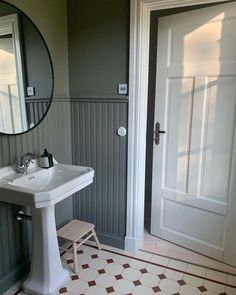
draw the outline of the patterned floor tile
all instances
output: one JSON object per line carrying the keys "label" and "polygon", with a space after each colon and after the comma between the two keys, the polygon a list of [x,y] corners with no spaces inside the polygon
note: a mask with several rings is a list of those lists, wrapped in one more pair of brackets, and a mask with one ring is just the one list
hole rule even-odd
{"label": "patterned floor tile", "polygon": [[114,285],[116,281],[116,279],[113,275],[105,273],[100,275],[96,278],[96,284],[102,287],[108,288],[109,287]]}
{"label": "patterned floor tile", "polygon": [[148,286],[152,288],[159,285],[160,280],[156,275],[148,273],[144,273],[146,274],[142,274],[140,281],[142,284],[143,285]]}
{"label": "patterned floor tile", "polygon": [[141,273],[139,270],[132,268],[126,268],[128,269],[124,269],[123,273],[122,271],[122,276],[123,278],[131,281],[138,280],[140,279],[142,274]]}
{"label": "patterned floor tile", "polygon": [[197,295],[201,294],[201,291],[196,287],[194,287],[190,285],[183,285],[185,286],[181,286],[179,292],[182,295]]}
{"label": "patterned floor tile", "polygon": [[136,259],[131,259],[129,263],[132,268],[139,269],[137,270],[143,269],[147,267],[147,262],[140,261]]}
{"label": "patterned floor tile", "polygon": [[188,284],[192,286],[197,287],[202,286],[204,282],[204,279],[199,278],[194,276],[188,275],[185,274],[183,277],[184,281]]}
{"label": "patterned floor tile", "polygon": [[152,264],[148,264],[146,268],[148,272],[152,273],[153,274],[160,275],[158,274],[163,274],[165,272],[165,268],[163,267],[157,266]]}
{"label": "patterned floor tile", "polygon": [[130,262],[131,258],[123,256],[117,254],[116,253],[113,257],[114,262],[121,265],[126,264],[128,264]]}
{"label": "patterned floor tile", "polygon": [[87,291],[89,287],[88,283],[80,279],[79,280],[71,281],[67,286],[67,291],[72,294],[75,295],[86,293],[84,292]]}
{"label": "patterned floor tile", "polygon": [[204,283],[204,288],[205,286],[207,290],[213,292],[217,293],[218,294],[223,293],[225,290],[225,285],[218,284],[207,280],[205,280]]}
{"label": "patterned floor tile", "polygon": [[105,271],[108,273],[115,275],[117,275],[121,274],[124,269],[125,268],[121,265],[116,263],[111,263],[113,264],[109,264],[105,267]]}
{"label": "patterned floor tile", "polygon": [[88,269],[83,269],[83,270],[79,272],[79,275],[80,279],[81,279],[88,282],[89,281],[95,280],[98,276],[99,274],[97,273],[99,272],[91,268],[86,268]]}
{"label": "patterned floor tile", "polygon": [[118,292],[122,294],[127,294],[131,293],[132,295],[132,292],[135,286],[134,285],[132,282],[124,279],[123,279],[116,281],[116,282],[113,287],[116,292]]}
{"label": "patterned floor tile", "polygon": [[153,295],[154,293],[152,289],[148,287],[140,285],[140,286],[135,287],[132,293],[134,295]]}
{"label": "patterned floor tile", "polygon": [[104,259],[102,259],[98,257],[93,259],[92,259],[89,264],[90,267],[97,270],[102,269],[104,269],[107,265],[107,261]]}
{"label": "patterned floor tile", "polygon": [[[114,248],[99,250],[95,248],[87,246],[83,246],[78,252],[79,275],[73,273],[73,257],[67,253],[62,256],[62,263],[71,273],[70,281],[61,289],[60,294],[67,295],[105,295],[109,294],[118,295],[122,294],[127,295],[147,295],[151,294],[166,295],[236,295],[236,288],[231,288],[236,282],[236,277],[227,275],[204,268],[159,256],[158,255],[146,256],[153,261],[144,260],[142,256],[136,257],[127,256],[127,254],[123,254],[117,250],[116,255]],[[4,295],[14,295],[20,284],[19,282],[14,288],[6,292]],[[18,290],[17,295],[26,295]],[[230,286],[225,286],[227,282]]]}
{"label": "patterned floor tile", "polygon": [[[177,293],[179,291],[180,287],[180,286],[176,281],[168,279],[163,279],[162,281],[161,279],[159,286],[161,290],[171,294]],[[190,294],[192,295],[191,292]]]}
{"label": "patterned floor tile", "polygon": [[98,286],[93,286],[91,287],[83,294],[88,295],[107,295],[107,291],[103,288]]}

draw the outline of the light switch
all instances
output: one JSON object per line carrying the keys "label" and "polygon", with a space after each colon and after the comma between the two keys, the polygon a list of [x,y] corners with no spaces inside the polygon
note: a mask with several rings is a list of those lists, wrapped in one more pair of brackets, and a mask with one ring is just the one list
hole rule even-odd
{"label": "light switch", "polygon": [[118,84],[118,94],[121,95],[127,95],[128,93],[128,85],[126,84]]}
{"label": "light switch", "polygon": [[27,96],[34,96],[35,94],[35,87],[31,86],[28,86],[27,89]]}

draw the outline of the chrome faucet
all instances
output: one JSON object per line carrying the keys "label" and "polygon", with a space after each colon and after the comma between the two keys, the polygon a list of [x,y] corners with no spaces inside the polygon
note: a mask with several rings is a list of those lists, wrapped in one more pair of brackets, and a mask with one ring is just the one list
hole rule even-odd
{"label": "chrome faucet", "polygon": [[14,167],[14,169],[15,169],[17,173],[24,173],[24,175],[27,175],[28,168],[33,159],[37,158],[36,157],[33,153],[27,153],[22,156],[21,155],[21,160],[20,162],[16,161],[13,163]]}

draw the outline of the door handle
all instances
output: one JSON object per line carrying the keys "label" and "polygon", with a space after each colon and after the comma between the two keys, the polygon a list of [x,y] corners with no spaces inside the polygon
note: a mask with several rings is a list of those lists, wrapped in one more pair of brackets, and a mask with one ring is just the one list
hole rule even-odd
{"label": "door handle", "polygon": [[155,125],[154,138],[155,144],[158,145],[159,145],[160,139],[160,134],[165,134],[166,132],[167,131],[160,130],[160,124],[158,121]]}

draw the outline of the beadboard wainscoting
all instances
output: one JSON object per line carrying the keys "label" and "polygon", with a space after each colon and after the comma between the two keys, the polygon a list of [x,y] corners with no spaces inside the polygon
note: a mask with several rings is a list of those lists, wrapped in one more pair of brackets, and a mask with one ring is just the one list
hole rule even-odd
{"label": "beadboard wainscoting", "polygon": [[50,104],[50,99],[40,99],[42,100],[36,99],[27,99],[26,102],[26,108],[28,121],[29,125],[33,124],[36,125],[44,116]]}
{"label": "beadboard wainscoting", "polygon": [[128,129],[128,102],[127,98],[120,98],[114,97],[110,98],[98,97],[85,97],[81,98],[71,98],[72,137],[72,155],[74,164],[93,167],[95,171],[94,183],[75,195],[73,205],[74,217],[86,221],[94,223],[100,240],[102,243],[121,248],[124,248],[124,239],[126,232],[126,198],[127,176],[127,135],[123,137],[117,134],[118,128],[122,126]]}
{"label": "beadboard wainscoting", "polygon": [[[10,136],[0,135],[0,167],[7,165],[20,156],[27,152],[32,152],[36,154],[42,153],[44,147],[48,148],[59,162],[71,164],[72,160],[71,149],[71,127],[70,104],[69,99],[57,98],[53,98],[53,102],[47,115],[41,124],[28,133],[15,136]],[[16,213],[21,207],[0,202],[0,295],[15,282],[27,273],[29,262],[31,238],[30,222],[22,221],[20,222],[16,221]],[[57,225],[59,226],[71,220],[73,216],[72,205],[72,199],[70,198],[56,205],[56,217]]]}

